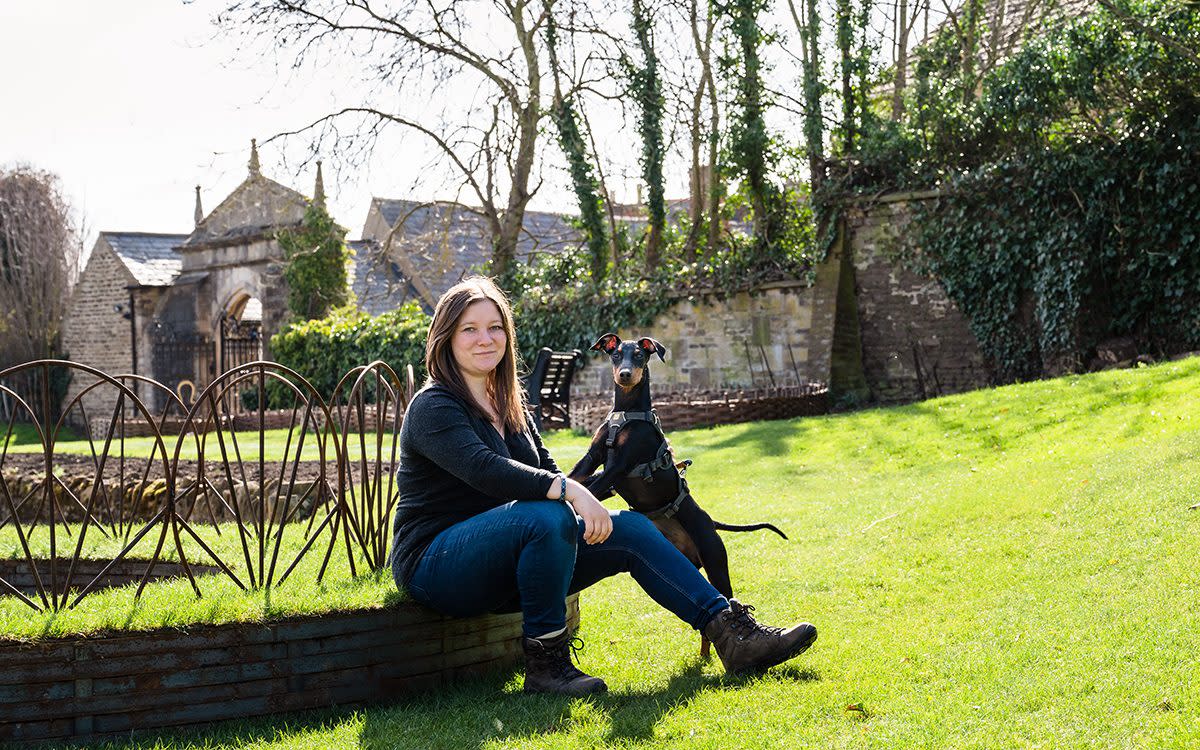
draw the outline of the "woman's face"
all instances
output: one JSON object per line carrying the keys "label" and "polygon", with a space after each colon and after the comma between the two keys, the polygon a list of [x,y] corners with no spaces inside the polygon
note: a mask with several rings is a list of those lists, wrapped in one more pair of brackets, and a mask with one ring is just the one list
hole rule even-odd
{"label": "woman's face", "polygon": [[498,365],[506,352],[507,339],[500,313],[496,304],[489,300],[477,300],[469,305],[459,318],[451,342],[452,355],[461,373],[468,378],[486,378]]}

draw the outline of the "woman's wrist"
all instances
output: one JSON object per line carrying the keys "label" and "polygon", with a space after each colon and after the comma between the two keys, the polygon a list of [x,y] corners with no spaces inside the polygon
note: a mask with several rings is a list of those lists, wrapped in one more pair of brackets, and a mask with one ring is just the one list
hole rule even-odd
{"label": "woman's wrist", "polygon": [[546,493],[547,499],[569,502],[567,495],[568,485],[569,481],[564,473],[559,473],[553,477]]}

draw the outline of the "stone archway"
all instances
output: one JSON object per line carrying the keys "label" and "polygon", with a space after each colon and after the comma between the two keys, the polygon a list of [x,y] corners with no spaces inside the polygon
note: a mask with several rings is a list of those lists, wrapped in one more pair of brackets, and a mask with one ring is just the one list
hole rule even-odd
{"label": "stone archway", "polygon": [[220,366],[220,372],[225,372],[243,365],[263,358],[263,309],[261,300],[250,291],[240,290],[230,298],[218,320],[218,355]]}

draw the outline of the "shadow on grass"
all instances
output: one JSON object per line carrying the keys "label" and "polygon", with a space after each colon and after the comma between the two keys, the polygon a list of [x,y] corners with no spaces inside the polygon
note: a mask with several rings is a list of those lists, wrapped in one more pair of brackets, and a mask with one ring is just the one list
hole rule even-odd
{"label": "shadow on grass", "polygon": [[806,425],[807,420],[820,417],[766,421],[745,424],[746,429],[721,440],[709,444],[705,448],[714,449],[733,448],[744,449],[753,445],[754,450],[764,456],[780,457],[789,455],[789,441],[803,439],[810,428]]}
{"label": "shadow on grass", "polygon": [[[367,712],[358,745],[366,750],[392,750],[396,748],[476,748],[498,740],[539,746],[554,735],[579,732],[607,744],[623,744],[653,739],[656,728],[666,716],[701,693],[735,689],[763,679],[782,681],[814,682],[821,678],[814,670],[785,665],[764,674],[739,677],[705,675],[702,662],[696,660],[673,676],[665,686],[649,690],[619,691],[583,698],[548,695],[524,695],[518,687],[520,670],[496,673],[440,691],[437,695]],[[590,733],[606,725],[601,738]]]}

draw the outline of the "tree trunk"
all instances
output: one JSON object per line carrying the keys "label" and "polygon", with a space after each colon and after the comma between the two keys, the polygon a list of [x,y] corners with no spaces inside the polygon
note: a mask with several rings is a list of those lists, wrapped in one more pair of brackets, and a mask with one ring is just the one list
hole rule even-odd
{"label": "tree trunk", "polygon": [[[714,23],[711,3],[707,4],[704,39],[700,37],[699,29],[698,0],[692,0],[689,4],[689,22],[691,34],[698,58],[701,62],[701,73],[693,96],[690,114],[691,158],[689,217],[690,225],[684,248],[684,257],[687,262],[695,262],[699,255],[698,249],[713,172],[715,165],[711,165],[708,181],[702,179],[701,146],[704,137],[702,119],[705,93],[711,78],[711,45]],[[710,224],[717,222],[717,215],[711,211],[707,216]]]}
{"label": "tree trunk", "polygon": [[557,28],[553,13],[553,0],[546,0],[546,42],[554,89],[551,113],[557,129],[559,143],[566,157],[580,214],[580,223],[586,235],[592,284],[600,284],[606,275],[607,265],[606,248],[607,240],[597,182],[580,128],[580,123],[572,98],[564,98],[561,83],[561,67],[557,52]]}
{"label": "tree trunk", "polygon": [[904,111],[903,92],[907,85],[907,68],[908,56],[907,52],[909,29],[907,0],[898,0],[896,31],[896,55],[894,88],[892,98],[892,121],[899,122],[903,119]]}
{"label": "tree trunk", "polygon": [[527,204],[532,196],[528,189],[529,181],[535,157],[536,142],[541,115],[540,109],[535,99],[531,97],[531,101],[521,111],[517,149],[512,172],[513,182],[510,188],[506,210],[500,218],[500,230],[493,243],[492,269],[495,274],[502,276],[510,271],[515,258]]}
{"label": "tree trunk", "polygon": [[811,187],[815,190],[823,180],[824,164],[823,140],[824,132],[822,97],[822,89],[819,76],[821,58],[819,44],[820,28],[816,0],[804,0],[805,19],[802,19],[795,6],[794,0],[787,0],[794,24],[801,37],[804,98],[805,105],[804,120],[805,141],[809,165]]}
{"label": "tree trunk", "polygon": [[707,87],[710,110],[708,130],[708,174],[707,213],[709,220],[706,247],[706,256],[711,257],[715,254],[720,242],[721,222],[720,207],[723,190],[722,177],[719,162],[720,132],[720,113],[719,102],[712,70],[711,47],[711,37],[714,32],[715,22],[710,4],[708,19],[709,48],[710,54],[703,59],[702,68]]}
{"label": "tree trunk", "polygon": [[840,54],[840,68],[842,87],[842,116],[843,150],[846,154],[854,150],[856,137],[855,114],[855,104],[853,88],[853,26],[851,0],[837,0],[836,12],[838,28],[837,43]]}
{"label": "tree trunk", "polygon": [[645,268],[648,273],[653,272],[659,264],[660,248],[666,219],[663,168],[664,151],[662,129],[662,120],[664,106],[661,81],[658,70],[658,61],[651,34],[652,22],[641,0],[633,0],[633,27],[643,58],[644,67],[635,73],[635,89],[640,111],[639,130],[643,141],[642,164],[642,175],[647,187],[647,204],[649,225],[645,248]]}
{"label": "tree trunk", "polygon": [[511,171],[511,183],[506,210],[501,218],[499,235],[493,240],[493,272],[502,276],[510,271],[515,257],[527,204],[532,196],[529,190],[529,181],[536,155],[537,138],[542,114],[541,105],[541,81],[540,62],[535,43],[535,30],[526,29],[524,15],[525,2],[517,2],[512,11],[514,28],[525,60],[528,85],[528,96],[520,111],[517,126],[517,146]]}

